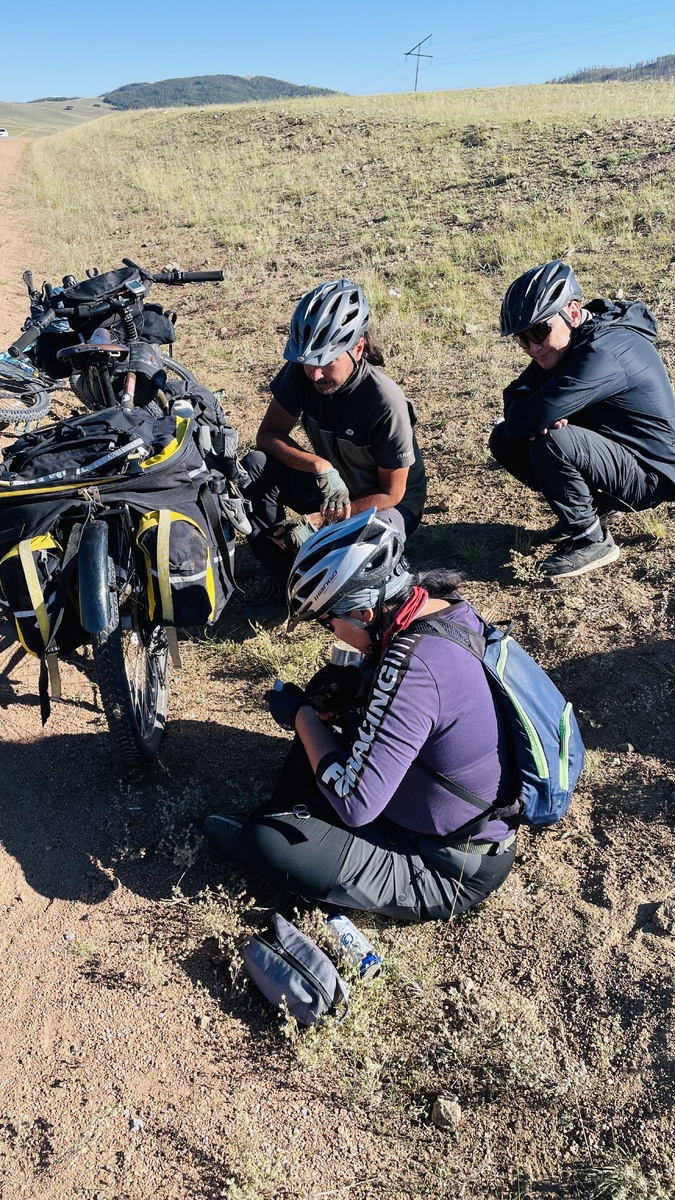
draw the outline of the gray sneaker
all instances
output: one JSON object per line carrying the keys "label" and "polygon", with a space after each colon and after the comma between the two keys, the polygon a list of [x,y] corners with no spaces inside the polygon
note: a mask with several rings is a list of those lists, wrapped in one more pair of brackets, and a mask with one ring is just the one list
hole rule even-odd
{"label": "gray sneaker", "polygon": [[609,532],[605,532],[604,539],[598,543],[589,539],[577,540],[570,539],[541,564],[544,575],[554,579],[575,577],[610,564],[618,559],[620,551]]}
{"label": "gray sneaker", "polygon": [[211,846],[225,858],[231,861],[238,862],[242,861],[240,846],[242,822],[220,814],[213,814],[206,818],[204,825],[204,833]]}

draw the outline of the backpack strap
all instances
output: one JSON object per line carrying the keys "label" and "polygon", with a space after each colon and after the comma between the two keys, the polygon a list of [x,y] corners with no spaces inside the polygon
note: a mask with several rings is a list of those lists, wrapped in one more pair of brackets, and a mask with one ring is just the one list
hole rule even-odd
{"label": "backpack strap", "polygon": [[424,618],[412,622],[407,631],[423,635],[428,634],[436,636],[440,636],[461,646],[472,654],[482,662],[484,657],[487,641],[485,636],[454,620],[445,621],[435,618]]}

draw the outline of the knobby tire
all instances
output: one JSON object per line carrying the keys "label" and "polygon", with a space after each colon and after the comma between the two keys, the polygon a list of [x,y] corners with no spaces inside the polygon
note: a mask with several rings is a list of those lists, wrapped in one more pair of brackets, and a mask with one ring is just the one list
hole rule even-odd
{"label": "knobby tire", "polygon": [[[131,629],[121,627],[116,596],[112,593],[114,611],[110,628],[92,637],[92,649],[102,704],[120,765],[125,773],[152,762],[158,755],[163,738],[168,708],[168,648],[165,636],[159,626],[152,630],[150,637],[144,641],[133,620]],[[134,659],[141,675],[140,684],[134,677]],[[114,566],[110,560],[110,568],[114,574]]]}

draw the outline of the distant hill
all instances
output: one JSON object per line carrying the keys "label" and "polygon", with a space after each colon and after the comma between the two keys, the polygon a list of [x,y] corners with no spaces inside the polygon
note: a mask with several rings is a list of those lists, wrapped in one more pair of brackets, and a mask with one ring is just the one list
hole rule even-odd
{"label": "distant hill", "polygon": [[670,54],[649,62],[641,62],[629,67],[592,67],[549,81],[555,83],[578,83],[624,81],[675,80],[675,54]]}
{"label": "distant hill", "polygon": [[161,107],[199,106],[209,104],[227,104],[306,96],[334,95],[332,91],[311,86],[297,85],[273,78],[260,76],[246,77],[231,75],[209,75],[192,77],[167,79],[153,83],[135,83],[122,86],[102,96],[103,101],[117,109],[135,109]]}
{"label": "distant hill", "polygon": [[62,98],[46,98],[27,102],[15,103],[0,101],[0,126],[6,127],[11,136],[42,136],[65,130],[104,116],[111,116],[112,112],[98,97],[90,98],[60,97]]}

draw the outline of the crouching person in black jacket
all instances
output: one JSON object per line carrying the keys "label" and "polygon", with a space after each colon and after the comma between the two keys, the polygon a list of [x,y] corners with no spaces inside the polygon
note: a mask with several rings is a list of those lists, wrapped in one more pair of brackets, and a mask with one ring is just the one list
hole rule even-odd
{"label": "crouching person in black jacket", "polygon": [[524,273],[507,290],[501,310],[501,335],[512,337],[533,361],[504,391],[504,420],[495,425],[489,447],[502,466],[526,486],[542,492],[558,520],[547,534],[547,541],[565,541],[543,564],[544,574],[556,578],[573,577],[613,563],[620,555],[608,526],[616,509],[648,509],[675,497],[675,395],[663,362],[654,345],[657,322],[644,304],[597,299],[582,307],[580,287],[569,267],[557,259]]}

